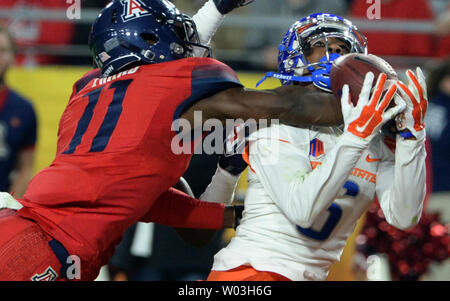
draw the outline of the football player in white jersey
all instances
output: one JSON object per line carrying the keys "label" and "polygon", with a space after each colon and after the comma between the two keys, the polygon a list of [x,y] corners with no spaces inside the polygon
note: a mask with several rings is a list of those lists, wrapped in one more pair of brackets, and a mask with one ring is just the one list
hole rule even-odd
{"label": "football player in white jersey", "polygon": [[[250,135],[245,157],[249,166],[244,215],[229,245],[215,255],[213,267],[208,279],[214,281],[247,280],[325,280],[332,264],[339,260],[349,235],[353,232],[357,221],[377,196],[388,223],[400,229],[406,229],[415,225],[420,218],[425,194],[425,128],[424,121],[427,105],[425,79],[419,67],[415,74],[408,69],[409,87],[401,82],[389,86],[383,73],[375,80],[373,73],[367,73],[357,106],[351,105],[348,86],[343,86],[341,103],[344,122],[343,127],[313,127],[309,129],[301,129],[283,125],[273,125]],[[314,89],[319,88],[330,94],[329,73],[332,61],[349,52],[367,53],[365,37],[347,20],[330,14],[313,14],[293,24],[282,41],[279,57],[279,72],[267,74],[281,79],[283,84],[305,84]],[[229,199],[238,177],[219,166],[211,184],[201,198],[211,201]],[[396,116],[401,116],[397,121],[398,132],[394,135],[395,149],[389,147],[387,132],[380,129]],[[387,108],[390,103],[395,97],[395,106]]]}

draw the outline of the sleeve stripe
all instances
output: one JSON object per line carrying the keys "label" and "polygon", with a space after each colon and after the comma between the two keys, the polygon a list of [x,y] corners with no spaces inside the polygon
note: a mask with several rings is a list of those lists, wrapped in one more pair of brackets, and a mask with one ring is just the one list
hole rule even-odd
{"label": "sleeve stripe", "polygon": [[192,83],[192,91],[191,96],[182,102],[177,108],[174,114],[173,118],[174,120],[179,119],[184,110],[189,106],[199,100],[209,97],[229,88],[238,87],[243,86],[239,83],[233,82],[221,82],[212,84],[207,84],[208,80],[206,81],[196,81]]}
{"label": "sleeve stripe", "polygon": [[226,65],[214,60],[206,60],[204,63],[194,66],[191,75],[191,95],[178,106],[173,117],[174,120],[178,119],[186,108],[195,102],[211,96],[229,88],[238,87],[243,87],[234,71]]}

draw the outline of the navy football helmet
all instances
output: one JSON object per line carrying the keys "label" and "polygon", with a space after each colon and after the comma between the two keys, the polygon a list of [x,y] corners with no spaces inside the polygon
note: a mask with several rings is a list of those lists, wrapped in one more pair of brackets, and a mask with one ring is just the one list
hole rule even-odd
{"label": "navy football helmet", "polygon": [[109,76],[136,64],[146,64],[159,63],[193,56],[193,47],[199,47],[207,49],[210,55],[212,50],[207,46],[201,44],[195,24],[189,16],[181,13],[173,4],[166,0],[113,0],[99,14],[92,27],[89,39],[89,46],[94,58],[94,64],[101,69],[103,76]]}
{"label": "navy football helmet", "polygon": [[[342,40],[348,44],[350,52],[362,53],[367,54],[367,40],[350,21],[336,15],[323,13],[316,13],[303,18],[293,24],[286,33],[279,47],[278,66],[278,73],[274,72],[269,72],[257,85],[261,84],[267,77],[274,77],[279,79],[283,85],[288,85],[294,82],[311,82],[317,87],[327,92],[331,92],[331,87],[329,75],[333,61],[340,57],[340,54],[334,53],[330,53],[328,45],[329,38],[333,37]],[[312,63],[307,60],[306,55],[311,46],[318,41],[323,41],[326,53],[325,56],[321,58],[319,62]]]}

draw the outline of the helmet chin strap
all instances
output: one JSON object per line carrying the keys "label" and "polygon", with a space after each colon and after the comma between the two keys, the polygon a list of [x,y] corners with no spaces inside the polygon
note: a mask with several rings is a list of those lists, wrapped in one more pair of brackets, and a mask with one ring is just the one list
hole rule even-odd
{"label": "helmet chin strap", "polygon": [[272,77],[275,78],[282,80],[294,81],[303,82],[312,82],[313,80],[313,76],[304,76],[288,75],[280,73],[273,72],[269,72],[256,84],[256,88],[257,87],[268,78]]}
{"label": "helmet chin strap", "polygon": [[[325,77],[329,77],[332,62],[337,59],[341,55],[334,53],[330,54],[330,55],[322,57],[319,62],[314,64],[317,65],[322,66],[322,68],[315,69],[311,66],[300,66],[304,69],[308,69],[311,73],[311,75],[305,76],[300,76],[293,74],[292,75],[274,72],[269,72],[257,83],[256,87],[257,87],[268,78],[271,77],[286,81],[309,82],[314,84],[318,88],[326,92],[331,93],[331,89],[324,82]],[[321,65],[320,62],[324,62]]]}
{"label": "helmet chin strap", "polygon": [[320,85],[319,85],[315,82],[313,82],[313,85],[319,89],[328,93],[332,93],[332,90]]}

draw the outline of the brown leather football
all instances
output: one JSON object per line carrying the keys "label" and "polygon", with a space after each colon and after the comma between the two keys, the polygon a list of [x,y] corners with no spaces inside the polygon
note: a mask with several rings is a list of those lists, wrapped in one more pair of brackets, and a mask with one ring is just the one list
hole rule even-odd
{"label": "brown leather football", "polygon": [[[344,84],[348,84],[350,92],[351,100],[355,106],[357,104],[366,73],[370,71],[374,73],[375,76],[374,85],[381,71],[387,75],[387,81],[390,82],[395,83],[398,78],[396,73],[392,66],[380,57],[370,54],[368,55],[355,53],[351,53],[338,58],[333,63],[330,73],[330,80],[333,93],[338,100],[340,100]],[[385,86],[390,88],[390,85]]]}

